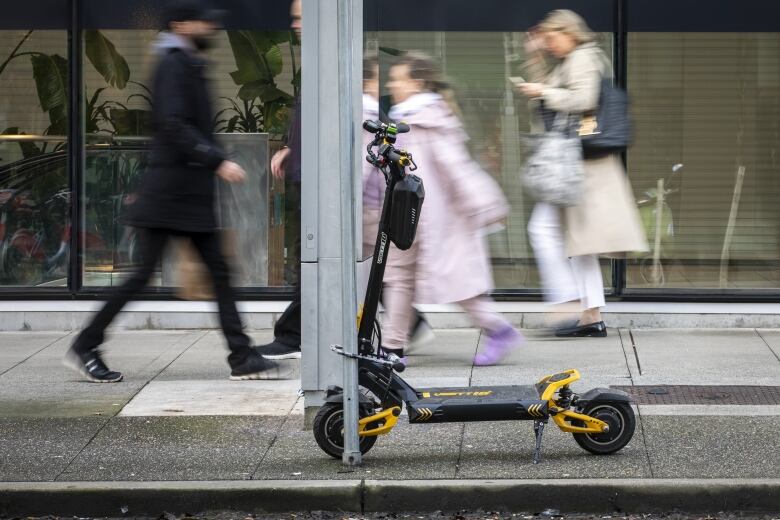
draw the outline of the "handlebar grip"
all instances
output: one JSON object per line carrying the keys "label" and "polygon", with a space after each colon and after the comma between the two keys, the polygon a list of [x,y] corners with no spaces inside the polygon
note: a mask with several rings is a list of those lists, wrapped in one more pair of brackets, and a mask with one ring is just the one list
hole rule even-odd
{"label": "handlebar grip", "polygon": [[397,355],[391,352],[387,357],[388,361],[392,362],[392,367],[394,371],[399,372],[399,373],[404,371],[406,367],[405,365]]}
{"label": "handlebar grip", "polygon": [[398,122],[397,124],[396,122],[397,133],[408,133],[410,130],[410,126],[407,124],[403,122]]}
{"label": "handlebar grip", "polygon": [[367,131],[371,133],[376,133],[382,129],[382,123],[378,121],[366,120],[363,124],[363,128]]}

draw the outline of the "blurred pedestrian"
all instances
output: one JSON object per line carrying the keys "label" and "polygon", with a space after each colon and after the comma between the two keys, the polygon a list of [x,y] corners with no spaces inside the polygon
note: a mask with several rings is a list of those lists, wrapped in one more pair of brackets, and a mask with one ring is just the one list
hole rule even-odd
{"label": "blurred pedestrian", "polygon": [[158,58],[153,81],[153,145],[151,162],[140,183],[137,200],[128,208],[125,222],[138,228],[141,244],[141,265],[113,295],[78,336],[66,355],[64,363],[92,382],[109,383],[121,381],[124,375],[107,367],[98,348],[104,340],[105,330],[124,305],[146,285],[161,258],[165,246],[171,237],[185,237],[191,241],[211,274],[218,304],[220,323],[230,351],[228,358],[233,380],[274,378],[280,375],[277,364],[265,359],[252,349],[250,338],[245,334],[230,285],[229,268],[222,254],[215,213],[215,175],[229,183],[242,183],[247,175],[240,166],[228,160],[213,136],[213,114],[205,77],[207,64],[203,53],[211,46],[221,13],[211,9],[201,0],[174,0],[166,7],[166,30],[160,34],[154,49]]}
{"label": "blurred pedestrian", "polygon": [[[299,96],[295,101],[295,108],[285,141],[285,146],[271,158],[271,174],[278,179],[285,179],[285,246],[287,253],[285,264],[285,280],[293,285],[294,292],[293,299],[277,321],[274,328],[274,339],[271,343],[258,347],[257,351],[270,360],[301,359],[301,288],[300,284],[301,228],[301,101]],[[300,40],[302,27],[302,11],[301,0],[293,0],[290,8],[291,26]]]}
{"label": "blurred pedestrian", "polygon": [[478,365],[490,365],[498,363],[524,339],[507,320],[491,309],[492,300],[486,295],[493,287],[485,230],[504,220],[508,212],[508,205],[497,183],[471,158],[466,147],[468,138],[452,104],[448,103],[449,91],[432,59],[420,53],[407,53],[390,70],[388,87],[395,103],[390,113],[392,119],[405,122],[411,126],[411,131],[399,137],[398,146],[412,152],[415,162],[421,166],[416,172],[423,180],[425,187],[425,202],[421,213],[415,242],[409,250],[402,251],[393,246],[389,253],[385,281],[386,318],[383,347],[403,359],[412,315],[412,302],[441,304],[456,303],[466,311],[473,322],[484,330],[488,339],[473,361]]}
{"label": "blurred pedestrian", "polygon": [[[362,238],[362,247],[363,259],[373,256],[377,240],[379,224],[385,193],[386,182],[382,173],[375,167],[364,161],[362,173],[363,187]],[[379,65],[376,59],[365,58],[363,64],[363,120],[386,120],[387,116],[381,111],[379,96]],[[413,307],[408,347],[415,348],[422,346],[432,341],[435,337],[432,328],[422,313]],[[362,151],[373,139],[374,135],[363,131],[363,142]]]}
{"label": "blurred pedestrian", "polygon": [[[529,237],[535,253],[547,301],[561,309],[571,309],[571,303],[581,310],[578,322],[557,328],[556,336],[607,336],[607,331],[599,309],[605,305],[602,275],[598,255],[619,257],[627,252],[646,250],[647,246],[630,186],[618,151],[584,156],[585,177],[582,196],[577,206],[563,208],[542,202],[536,203],[528,225]],[[577,120],[584,114],[597,110],[602,77],[611,77],[611,64],[597,44],[595,35],[580,16],[570,10],[554,10],[529,34],[526,40],[527,69],[530,82],[518,84],[518,89],[532,101],[535,131],[549,130],[557,117]]]}

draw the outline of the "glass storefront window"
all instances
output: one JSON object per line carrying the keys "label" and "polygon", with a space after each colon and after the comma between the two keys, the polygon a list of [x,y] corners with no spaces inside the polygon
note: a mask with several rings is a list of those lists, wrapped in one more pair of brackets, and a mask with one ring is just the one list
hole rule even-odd
{"label": "glass storefront window", "polygon": [[68,88],[67,32],[62,30],[0,30],[0,176],[0,287],[63,287],[67,285],[71,228],[67,146],[69,101]]}
{"label": "glass storefront window", "polygon": [[[498,291],[540,291],[539,275],[527,234],[527,225],[535,202],[523,193],[520,181],[520,172],[527,153],[526,139],[530,132],[530,115],[526,99],[516,91],[508,77],[525,75],[524,69],[523,32],[463,31],[378,31],[365,34],[365,56],[377,57],[380,67],[380,104],[387,112],[391,104],[386,86],[389,70],[398,55],[410,51],[422,51],[439,63],[446,80],[453,90],[465,129],[470,138],[469,146],[473,157],[501,186],[511,206],[511,213],[504,230],[490,235],[489,240],[495,285]],[[613,54],[613,33],[600,33],[600,43],[609,57]],[[603,279],[609,290],[612,278],[612,263],[608,260],[602,260]],[[419,167],[424,172],[425,164]]]}
{"label": "glass storefront window", "polygon": [[[294,255],[293,238],[298,232],[297,212],[289,211],[296,187],[270,176],[269,159],[281,147],[300,84],[299,42],[291,31],[259,31],[238,30],[219,32],[215,47],[208,53],[210,86],[214,100],[214,130],[231,159],[242,165],[248,173],[248,181],[239,187],[218,183],[218,219],[223,232],[225,253],[233,261],[235,286],[253,288],[292,285],[289,266],[300,261]],[[83,286],[98,287],[119,284],[138,260],[138,246],[134,230],[122,225],[122,210],[134,197],[133,190],[148,161],[149,155],[151,111],[149,84],[155,61],[152,47],[158,32],[149,30],[94,30],[85,32],[84,49],[86,54],[84,103],[87,108],[82,223],[85,230],[83,241]],[[181,264],[175,255],[168,255],[150,285],[160,287],[175,287]]]}
{"label": "glass storefront window", "polygon": [[628,155],[628,167],[652,251],[628,261],[626,286],[628,290],[660,289],[665,290],[776,290],[780,285],[780,221],[776,202],[780,186],[780,33],[672,33],[640,32],[628,34],[628,84],[633,103],[636,129],[635,143]]}

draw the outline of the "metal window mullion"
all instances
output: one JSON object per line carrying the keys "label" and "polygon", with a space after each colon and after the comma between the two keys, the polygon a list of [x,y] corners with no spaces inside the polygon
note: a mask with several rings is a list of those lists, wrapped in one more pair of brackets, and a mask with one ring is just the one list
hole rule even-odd
{"label": "metal window mullion", "polygon": [[[616,0],[615,15],[615,30],[614,41],[615,53],[613,67],[613,72],[617,86],[627,90],[627,18],[626,14],[627,4],[627,0]],[[627,258],[612,259],[612,274],[614,295],[618,297],[622,296],[626,288]],[[622,162],[627,176],[628,174],[627,151],[624,151],[621,155]]]}
{"label": "metal window mullion", "polygon": [[82,98],[83,56],[81,9],[81,0],[70,0],[70,17],[68,45],[69,104],[68,115],[68,173],[70,196],[70,216],[71,222],[70,249],[67,287],[72,297],[81,291],[82,284],[81,270],[82,254],[79,238],[81,234],[81,194],[83,159],[83,121]]}

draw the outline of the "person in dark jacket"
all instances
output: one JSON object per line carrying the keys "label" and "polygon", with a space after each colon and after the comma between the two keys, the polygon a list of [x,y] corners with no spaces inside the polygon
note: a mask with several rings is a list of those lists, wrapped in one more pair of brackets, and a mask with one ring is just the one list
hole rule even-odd
{"label": "person in dark jacket", "polygon": [[244,333],[229,279],[229,269],[221,250],[215,210],[215,176],[229,183],[243,182],[247,174],[240,166],[228,160],[213,136],[213,114],[205,74],[207,65],[202,53],[210,46],[221,13],[210,9],[200,0],[173,0],[166,10],[167,31],[162,32],[155,48],[158,59],[153,81],[153,146],[150,166],[141,179],[136,202],[126,211],[125,223],[135,226],[140,234],[142,260],[139,269],[113,295],[76,339],[65,357],[65,364],[92,382],[117,382],[122,380],[122,373],[107,369],[98,348],[104,339],[104,331],[126,303],[146,285],[162,255],[164,247],[172,236],[183,236],[190,240],[209,270],[214,284],[221,326],[230,350],[228,358],[232,380],[276,378],[280,376],[278,365],[262,357],[252,346],[250,338]]}
{"label": "person in dark jacket", "polygon": [[[274,339],[271,343],[258,347],[258,351],[268,360],[301,359],[301,297],[300,274],[301,235],[300,230],[301,192],[301,105],[299,97],[296,101],[293,117],[286,138],[286,145],[271,158],[271,172],[274,177],[285,180],[285,218],[286,222],[285,233],[285,246],[287,250],[287,256],[285,264],[285,280],[294,286],[294,296],[291,302],[277,321],[274,328]],[[291,26],[300,39],[302,20],[301,0],[292,0],[290,11],[292,21]]]}

